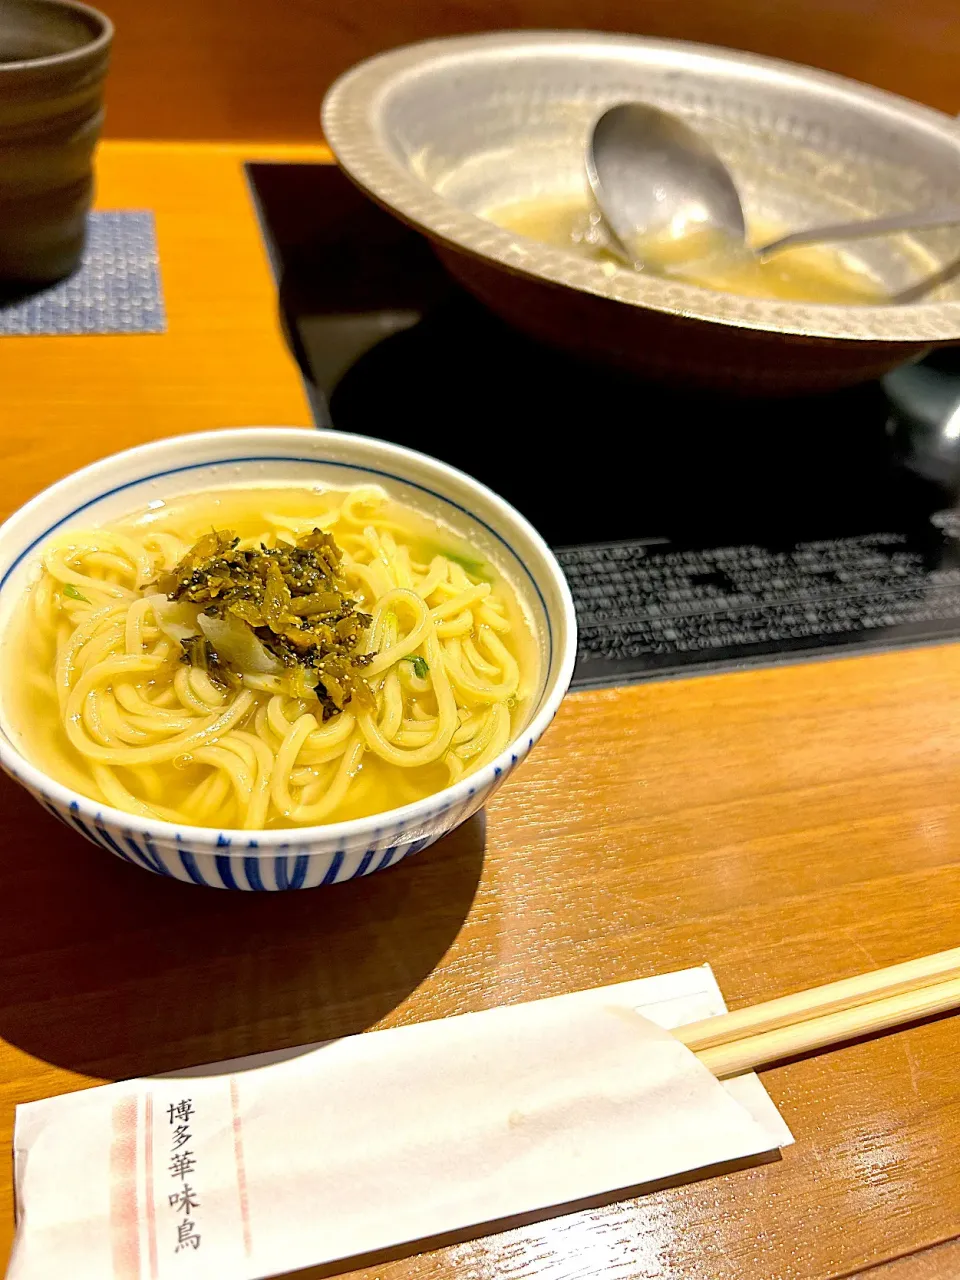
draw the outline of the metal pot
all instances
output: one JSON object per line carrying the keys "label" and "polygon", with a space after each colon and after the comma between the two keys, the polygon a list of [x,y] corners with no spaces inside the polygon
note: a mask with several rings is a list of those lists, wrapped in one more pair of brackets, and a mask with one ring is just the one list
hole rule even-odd
{"label": "metal pot", "polygon": [[[616,268],[502,229],[484,217],[486,211],[513,201],[586,192],[583,158],[587,134],[598,114],[620,100],[645,100],[684,117],[707,136],[734,174],[749,215],[789,228],[952,203],[960,194],[960,134],[950,117],[876,89],[791,63],[687,43],[585,33],[524,32],[431,41],[390,52],[358,65],[338,80],[325,99],[322,118],[326,137],[343,169],[366,193],[429,236],[449,269],[494,311],[535,336],[603,363],[671,380],[765,394],[832,388],[872,378],[938,345],[960,342],[960,281],[919,303],[900,306],[838,306],[748,298]],[[960,256],[960,232],[953,228],[858,243],[857,256],[893,290]]]}

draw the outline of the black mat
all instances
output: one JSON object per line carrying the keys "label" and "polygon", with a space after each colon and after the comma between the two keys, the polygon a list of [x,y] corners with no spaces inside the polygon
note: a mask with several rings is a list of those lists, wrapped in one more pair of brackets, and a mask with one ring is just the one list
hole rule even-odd
{"label": "black mat", "polygon": [[318,424],[389,439],[443,458],[487,482],[527,515],[556,549],[570,581],[582,630],[576,684],[616,683],[665,675],[932,641],[960,636],[960,522],[952,515],[960,472],[960,359],[953,351],[885,381],[826,396],[760,402],[684,392],[613,375],[544,348],[510,329],[450,282],[423,240],[372,205],[331,167],[258,165],[249,170],[277,273],[282,318],[310,391]]}

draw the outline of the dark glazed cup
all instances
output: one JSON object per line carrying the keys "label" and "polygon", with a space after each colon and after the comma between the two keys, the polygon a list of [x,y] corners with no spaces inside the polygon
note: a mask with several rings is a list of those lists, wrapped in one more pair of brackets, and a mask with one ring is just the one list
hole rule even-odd
{"label": "dark glazed cup", "polygon": [[92,159],[103,118],[103,88],[113,31],[111,20],[91,7],[66,0],[0,0],[0,281],[47,283],[68,275],[78,265],[84,248],[86,220],[93,191]]}

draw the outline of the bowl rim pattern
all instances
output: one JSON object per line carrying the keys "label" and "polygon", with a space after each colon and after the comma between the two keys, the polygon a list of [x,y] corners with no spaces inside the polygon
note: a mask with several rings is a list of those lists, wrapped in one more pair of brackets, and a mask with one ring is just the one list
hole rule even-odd
{"label": "bowl rim pattern", "polygon": [[[461,511],[499,541],[526,573],[531,587],[539,597],[548,629],[548,650],[544,666],[542,691],[536,712],[492,762],[448,787],[410,804],[343,822],[322,825],[251,830],[182,824],[142,817],[99,802],[59,782],[25,757],[0,726],[0,766],[30,791],[99,830],[106,823],[165,845],[186,843],[207,852],[228,851],[267,858],[294,846],[323,845],[347,846],[395,827],[399,835],[432,825],[455,810],[466,811],[478,794],[490,792],[532,748],[550,723],[568,689],[576,657],[576,619],[570,588],[551,550],[528,520],[495,492],[466,473],[418,451],[375,438],[331,430],[277,427],[245,427],[193,433],[160,439],[115,453],[73,472],[38,493],[0,525],[0,555],[19,524],[57,504],[80,482],[87,481],[98,489],[95,495],[59,514],[40,534],[18,549],[0,573],[0,592],[15,569],[54,531],[83,510],[113,494],[162,476],[247,461],[304,461],[362,471],[418,489]],[[539,581],[511,543],[482,517],[461,506],[458,500],[404,475],[383,470],[359,457],[349,461],[326,457],[316,450],[328,443],[354,445],[385,462],[394,459],[477,491],[510,524],[515,525],[540,555],[560,608],[553,621]],[[168,466],[157,472],[150,461],[189,441],[197,446],[223,444],[223,457]],[[313,443],[316,456],[299,458],[279,453],[268,459],[264,452],[230,453],[229,447],[271,441],[302,445],[305,455]],[[126,482],[104,486],[101,475],[104,465],[135,461],[143,464]]]}
{"label": "bowl rim pattern", "polygon": [[955,146],[960,174],[960,132],[952,118],[934,109],[852,79],[785,60],[700,43],[597,32],[560,30],[498,32],[432,39],[396,48],[362,61],[341,75],[325,94],[321,115],[323,134],[338,163],[358,187],[403,220],[449,248],[485,260],[507,272],[630,306],[684,319],[761,332],[832,341],[919,344],[960,340],[960,301],[920,302],[904,305],[827,305],[742,297],[676,281],[622,271],[607,276],[601,264],[564,249],[544,245],[505,230],[443,198],[401,164],[384,141],[378,111],[394,87],[437,64],[470,55],[505,55],[510,51],[571,49],[583,54],[591,45],[604,55],[618,48],[749,68],[762,75],[793,78],[851,97],[878,111],[893,112]]}

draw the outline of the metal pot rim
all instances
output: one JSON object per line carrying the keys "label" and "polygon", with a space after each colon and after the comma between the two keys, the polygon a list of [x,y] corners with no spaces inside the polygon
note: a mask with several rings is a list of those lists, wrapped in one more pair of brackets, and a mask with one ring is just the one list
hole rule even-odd
{"label": "metal pot rim", "polygon": [[956,148],[960,172],[960,133],[951,117],[888,92],[830,73],[781,60],[701,44],[581,31],[561,32],[505,32],[431,40],[405,46],[363,61],[342,75],[327,92],[322,109],[323,133],[336,159],[351,179],[372,198],[433,239],[513,273],[629,306],[710,324],[832,342],[939,344],[960,340],[960,301],[921,302],[898,306],[840,306],[748,298],[675,281],[624,272],[606,275],[601,264],[566,250],[524,240],[441,197],[397,160],[383,134],[382,108],[392,88],[446,59],[485,55],[498,58],[535,49],[584,53],[591,44],[604,53],[619,48],[750,68],[774,77],[796,77],[920,126]]}

